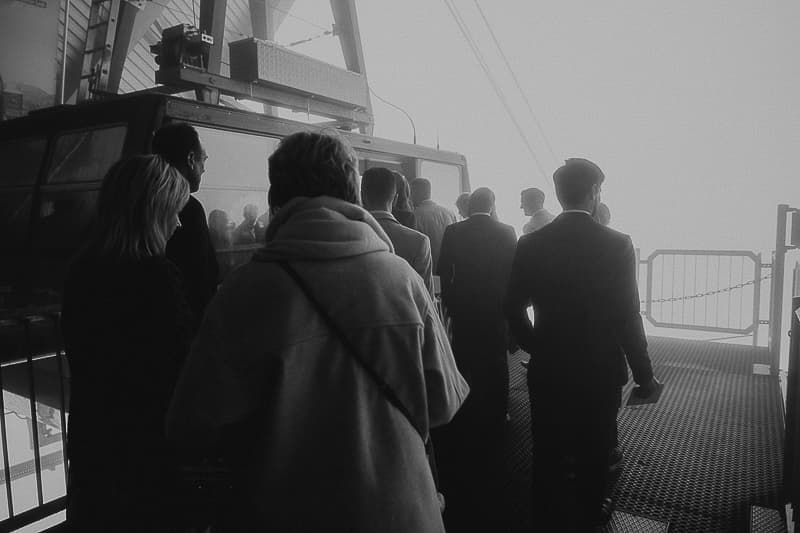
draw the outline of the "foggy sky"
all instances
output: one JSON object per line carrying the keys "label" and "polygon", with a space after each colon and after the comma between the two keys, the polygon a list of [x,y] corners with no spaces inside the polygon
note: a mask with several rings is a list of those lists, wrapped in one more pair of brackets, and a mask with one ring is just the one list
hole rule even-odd
{"label": "foggy sky", "polygon": [[[467,156],[473,188],[486,185],[497,192],[500,217],[520,229],[524,219],[519,208],[519,189],[536,185],[548,193],[546,207],[559,212],[550,177],[562,158],[578,156],[593,158],[607,173],[602,197],[612,210],[612,226],[630,234],[645,252],[657,248],[774,249],[776,204],[800,205],[800,186],[795,155],[800,151],[800,67],[797,58],[800,47],[800,5],[787,1],[762,2],[706,0],[701,2],[481,1],[481,5],[519,80],[559,161],[551,155],[471,0],[455,1],[546,171],[539,172],[442,0],[370,1],[356,2],[369,82],[379,95],[406,109],[416,121],[418,142],[435,147],[438,130],[441,147]],[[411,128],[401,113],[373,99],[377,135],[411,142]],[[293,12],[322,23],[330,19],[328,3],[297,0]],[[337,43],[321,40],[296,48],[300,52],[313,53]],[[301,29],[303,21],[288,19],[286,31],[295,23]]]}

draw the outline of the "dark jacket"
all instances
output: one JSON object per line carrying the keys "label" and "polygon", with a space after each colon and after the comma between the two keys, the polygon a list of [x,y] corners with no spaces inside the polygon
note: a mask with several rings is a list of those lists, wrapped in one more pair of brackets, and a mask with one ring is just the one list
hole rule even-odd
{"label": "dark jacket", "polygon": [[205,212],[200,202],[191,195],[189,200],[179,215],[181,225],[175,232],[167,244],[166,257],[177,266],[184,280],[187,298],[197,321],[201,320],[206,306],[215,292],[219,279],[219,269],[213,245],[210,238]]}
{"label": "dark jacket", "polygon": [[82,532],[96,529],[117,530],[116,519],[129,520],[133,516],[141,517],[141,528],[150,518],[160,517],[153,522],[162,521],[165,510],[162,506],[169,501],[172,463],[171,454],[164,435],[164,417],[192,335],[190,310],[183,294],[177,268],[165,258],[154,257],[136,261],[112,262],[90,257],[77,260],[71,267],[64,285],[62,327],[71,376],[68,454],[70,461],[70,498],[68,506],[69,519]]}
{"label": "dark jacket", "polygon": [[517,241],[514,229],[485,215],[478,214],[445,228],[437,271],[440,277],[443,303],[452,321],[452,345],[458,367],[473,391],[460,415],[466,422],[485,429],[491,423],[503,424],[507,410],[508,378],[507,345],[508,341],[506,321],[502,306]]}
{"label": "dark jacket", "polygon": [[441,251],[436,273],[440,276],[442,299],[449,316],[456,318],[460,316],[476,316],[504,321],[502,304],[508,282],[517,241],[514,229],[510,226],[499,222],[487,215],[477,214],[465,220],[446,227],[442,241]]}
{"label": "dark jacket", "polygon": [[[636,267],[634,247],[629,236],[598,224],[588,214],[577,212],[563,213],[547,226],[519,239],[506,301],[509,323],[518,343],[532,355],[528,377],[530,382],[542,386],[571,387],[607,390],[627,383],[626,356],[637,384],[647,383],[653,376],[639,308],[639,298],[635,272]],[[534,307],[535,323],[532,328],[525,311],[530,302]]]}
{"label": "dark jacket", "polygon": [[395,210],[392,214],[404,226],[414,230],[418,230],[415,216],[413,212],[409,211],[399,210]]}

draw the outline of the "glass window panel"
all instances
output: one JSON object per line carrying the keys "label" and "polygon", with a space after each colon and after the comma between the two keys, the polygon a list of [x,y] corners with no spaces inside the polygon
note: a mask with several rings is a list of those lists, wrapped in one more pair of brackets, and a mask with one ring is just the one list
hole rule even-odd
{"label": "glass window panel", "polygon": [[66,133],[59,136],[55,145],[52,165],[46,183],[66,183],[92,181],[101,181],[108,170],[121,156],[127,129],[125,125],[114,126]]}
{"label": "glass window panel", "polygon": [[85,190],[83,191],[48,191],[43,193],[37,221],[34,229],[32,243],[34,253],[32,275],[34,303],[39,305],[56,304],[60,302],[60,293],[68,263],[78,249],[85,241],[90,222],[94,214],[99,190]]}
{"label": "glass window panel", "polygon": [[32,508],[38,505],[34,463],[33,430],[34,425],[31,417],[29,375],[27,362],[3,366],[3,393],[8,444],[8,454],[14,513],[16,514]]}
{"label": "glass window panel", "polygon": [[268,189],[267,160],[279,143],[279,139],[275,138],[195,126],[208,157],[202,178],[201,187],[218,188],[245,188]]}
{"label": "glass window panel", "polygon": [[23,253],[24,245],[30,223],[30,216],[33,193],[29,191],[5,191],[0,193],[0,258],[0,310],[12,306],[14,287],[19,285],[24,276],[26,257]]}
{"label": "glass window panel", "polygon": [[0,193],[0,245],[3,249],[11,247],[12,248],[19,246],[25,238],[29,226],[31,205],[33,193],[30,191],[13,192],[9,191]]}
{"label": "glass window panel", "polygon": [[208,218],[209,232],[216,251],[221,273],[223,277],[235,267],[248,261],[254,250],[264,244],[264,234],[269,221],[269,212],[267,206],[267,190],[222,189],[202,187],[195,195],[203,205]]}
{"label": "glass window panel", "polygon": [[62,435],[63,427],[61,414],[62,406],[62,398],[61,379],[57,357],[55,353],[34,360],[35,376],[37,420],[37,426],[41,464],[41,470],[43,497],[44,503],[66,495],[66,480],[64,468],[64,455]]}
{"label": "glass window panel", "polygon": [[45,154],[46,138],[29,138],[0,143],[0,161],[3,161],[3,168],[0,180],[0,187],[35,184]]}
{"label": "glass window panel", "polygon": [[431,198],[438,204],[452,208],[457,198],[461,192],[461,172],[459,166],[444,163],[422,160],[420,163],[420,170],[419,177],[423,177],[429,179],[431,183]]}

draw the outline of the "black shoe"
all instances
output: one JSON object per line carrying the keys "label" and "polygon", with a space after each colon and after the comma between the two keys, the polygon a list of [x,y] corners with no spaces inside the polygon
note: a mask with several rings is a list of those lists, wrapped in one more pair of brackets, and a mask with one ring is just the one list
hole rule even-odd
{"label": "black shoe", "polygon": [[595,523],[596,526],[601,528],[607,525],[610,521],[616,506],[616,501],[612,497],[608,497],[603,499],[598,517]]}
{"label": "black shoe", "polygon": [[611,449],[609,456],[609,464],[608,468],[610,473],[616,472],[620,468],[622,464],[624,459],[624,455],[620,447],[615,447]]}

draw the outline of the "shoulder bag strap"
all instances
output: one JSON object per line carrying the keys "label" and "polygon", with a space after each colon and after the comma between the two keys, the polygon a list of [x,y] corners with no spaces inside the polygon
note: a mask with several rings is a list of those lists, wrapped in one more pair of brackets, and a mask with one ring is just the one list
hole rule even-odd
{"label": "shoulder bag strap", "polygon": [[277,264],[292,278],[327,325],[359,364],[377,385],[388,401],[401,412],[427,445],[427,440],[407,409],[397,396],[394,391],[374,370],[365,360],[352,342],[314,296],[307,284],[294,268],[284,261],[278,261]]}

